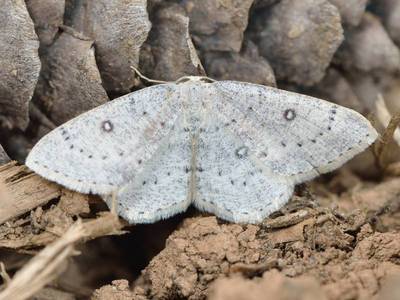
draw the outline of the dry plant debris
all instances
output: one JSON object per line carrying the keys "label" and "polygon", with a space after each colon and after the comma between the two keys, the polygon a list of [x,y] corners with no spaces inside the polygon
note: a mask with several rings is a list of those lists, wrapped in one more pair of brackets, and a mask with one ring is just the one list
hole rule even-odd
{"label": "dry plant debris", "polygon": [[120,234],[121,223],[115,215],[109,213],[93,221],[89,221],[84,223],[80,220],[70,225],[64,232],[60,233],[60,238],[54,241],[47,241],[48,245],[35,256],[20,270],[16,274],[7,284],[4,290],[0,292],[0,299],[25,299],[33,295],[46,285],[56,278],[64,271],[67,258],[75,254],[73,246],[77,242],[81,240],[94,238],[99,234],[103,235],[110,234]]}
{"label": "dry plant debris", "polygon": [[400,45],[400,5],[399,1],[395,0],[372,0],[371,3],[373,11],[381,18],[382,22],[393,41],[398,45]]}
{"label": "dry plant debris", "polygon": [[198,48],[203,50],[230,51],[239,52],[243,39],[243,34],[247,26],[249,10],[253,1],[249,0],[238,1],[232,0],[218,1],[220,0],[190,0],[183,1],[186,12],[187,11],[190,21],[190,31],[193,37],[195,44]]}
{"label": "dry plant debris", "polygon": [[26,129],[29,120],[28,111],[30,98],[31,98],[37,81],[40,69],[40,62],[38,54],[39,43],[38,38],[34,30],[34,25],[30,17],[23,0],[4,0],[0,8],[0,26],[2,29],[0,33],[0,124],[2,127]]}
{"label": "dry plant debris", "polygon": [[0,224],[1,224],[13,218],[21,215],[41,205],[45,204],[49,201],[59,196],[61,188],[54,184],[50,183],[44,179],[34,174],[24,166],[18,166],[15,162],[11,162],[0,167],[0,181],[4,183],[6,189],[10,195],[6,200],[2,199],[2,204],[0,207]]}
{"label": "dry plant debris", "polygon": [[[270,9],[256,19],[257,42],[262,56],[266,57],[269,62],[272,66],[278,79],[283,79],[304,85],[311,85],[321,80],[335,52],[343,40],[343,30],[340,21],[340,16],[338,11],[335,6],[324,0],[308,0],[304,1],[288,0],[282,0]],[[326,33],[321,35],[322,32]]]}
{"label": "dry plant debris", "polygon": [[66,259],[73,254],[73,244],[86,234],[80,221],[69,228],[61,238],[52,244],[49,245],[41,251],[33,258],[20,270],[16,274],[3,291],[0,292],[0,300],[14,299],[18,300],[27,298],[33,295],[43,287],[61,274],[64,269],[59,267],[65,263]]}
{"label": "dry plant debris", "polygon": [[249,40],[244,43],[240,53],[233,52],[225,53],[227,52],[210,51],[203,54],[205,67],[208,75],[219,80],[227,80],[248,81],[269,86],[276,86],[276,82],[273,70],[267,60],[260,55],[256,46],[253,42]]}
{"label": "dry plant debris", "polygon": [[329,0],[329,2],[336,6],[338,9],[341,16],[342,22],[344,25],[351,26],[355,26],[359,25],[360,22],[365,11],[366,6],[368,2],[368,0]]}
{"label": "dry plant debris", "polygon": [[97,1],[71,1],[71,5],[67,14],[67,20],[65,24],[73,28],[94,40],[96,51],[96,60],[100,71],[104,86],[107,91],[111,91],[119,93],[127,93],[135,85],[135,73],[130,66],[138,67],[140,47],[146,39],[151,26],[146,9],[147,0],[99,0]]}
{"label": "dry plant debris", "polygon": [[[349,29],[346,33],[346,37],[337,54],[339,60],[342,66],[347,69],[356,69],[365,72],[373,72],[380,71],[393,72],[400,69],[400,52],[384,29],[378,18],[369,13],[365,13],[359,26],[354,28]],[[376,48],[382,49],[379,51],[375,51]]]}
{"label": "dry plant debris", "polygon": [[[14,161],[8,164],[0,167],[0,180],[5,183],[2,189],[5,196],[2,200],[2,205],[0,209],[0,247],[15,249],[30,249],[45,246],[64,234],[72,225],[77,216],[90,214],[89,201],[89,196],[67,190],[45,180],[29,171],[25,166],[18,166]],[[88,232],[88,237],[94,238],[111,234],[119,234],[123,224],[118,222],[111,212],[97,216],[97,218],[86,218],[84,224],[85,227]],[[59,198],[58,203],[47,209],[42,208],[49,200]],[[23,215],[30,211],[30,215],[24,217]],[[20,219],[11,219],[22,216]]]}
{"label": "dry plant debris", "polygon": [[56,41],[46,49],[46,55],[42,57],[42,65],[41,74],[35,91],[34,102],[38,104],[54,124],[59,125],[80,114],[108,101],[108,97],[103,87],[99,71],[96,64],[95,55],[95,51],[92,40],[75,31],[71,28],[64,26]]}
{"label": "dry plant debris", "polygon": [[40,41],[41,47],[46,47],[52,44],[59,30],[59,28],[63,23],[63,19],[65,7],[65,0],[26,0],[25,2],[30,15],[34,22],[35,26],[35,30],[37,34]]}
{"label": "dry plant debris", "polygon": [[177,4],[175,5],[160,7],[151,19],[153,25],[148,37],[142,48],[140,59],[140,67],[141,71],[151,78],[167,81],[174,81],[186,75],[205,75],[202,65],[195,49],[189,33],[189,20],[183,8]]}

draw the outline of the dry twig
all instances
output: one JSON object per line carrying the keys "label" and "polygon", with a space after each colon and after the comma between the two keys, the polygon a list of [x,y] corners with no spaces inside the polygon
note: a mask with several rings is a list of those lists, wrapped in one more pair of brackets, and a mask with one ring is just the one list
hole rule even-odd
{"label": "dry twig", "polygon": [[14,161],[0,167],[0,181],[4,182],[5,188],[9,196],[1,199],[0,212],[0,224],[1,224],[13,218],[21,215],[37,207],[45,204],[49,201],[60,196],[61,192],[61,188],[57,185],[52,183],[33,173],[25,166],[19,165]]}
{"label": "dry twig", "polygon": [[56,278],[60,272],[59,266],[69,257],[74,253],[73,248],[74,243],[86,235],[85,228],[81,221],[77,221],[62,237],[52,244],[49,245],[41,251],[33,258],[19,271],[16,274],[6,287],[0,294],[0,300],[13,299],[18,300],[26,299],[32,296],[47,284]]}
{"label": "dry twig", "polygon": [[389,123],[380,139],[376,142],[374,148],[374,152],[376,159],[377,164],[379,168],[384,170],[386,167],[384,160],[385,156],[385,152],[387,148],[387,146],[393,138],[396,130],[400,124],[400,112],[395,114],[391,117],[391,118]]}
{"label": "dry twig", "polygon": [[16,274],[6,287],[0,294],[0,300],[13,299],[19,300],[26,299],[32,296],[46,285],[59,276],[62,271],[61,265],[66,259],[74,254],[73,245],[80,241],[106,235],[123,233],[120,229],[125,225],[119,221],[117,216],[111,213],[106,213],[94,220],[83,223],[80,219],[74,223],[66,232],[66,233],[57,240],[47,246],[34,257],[20,270]]}

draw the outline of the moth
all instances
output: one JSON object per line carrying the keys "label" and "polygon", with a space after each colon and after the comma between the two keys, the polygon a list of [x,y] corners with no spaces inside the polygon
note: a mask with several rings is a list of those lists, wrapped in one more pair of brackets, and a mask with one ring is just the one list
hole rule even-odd
{"label": "moth", "polygon": [[31,151],[26,161],[27,166],[42,176],[77,192],[99,194],[111,207],[112,195],[117,196],[117,213],[131,223],[150,223],[183,212],[192,204],[199,209],[212,213],[223,219],[234,222],[258,223],[288,202],[293,193],[294,186],[338,167],[373,143],[378,134],[365,118],[357,112],[326,101],[274,88],[249,83],[230,81],[212,81],[203,77],[185,77],[175,82],[156,85],[128,94],[85,113],[60,126],[42,138]]}

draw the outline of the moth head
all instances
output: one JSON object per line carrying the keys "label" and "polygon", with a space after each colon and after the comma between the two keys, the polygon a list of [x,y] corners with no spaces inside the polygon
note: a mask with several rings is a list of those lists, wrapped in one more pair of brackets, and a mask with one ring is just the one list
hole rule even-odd
{"label": "moth head", "polygon": [[197,82],[210,83],[215,82],[215,80],[211,78],[204,76],[185,76],[180,78],[174,83],[178,84],[190,82]]}

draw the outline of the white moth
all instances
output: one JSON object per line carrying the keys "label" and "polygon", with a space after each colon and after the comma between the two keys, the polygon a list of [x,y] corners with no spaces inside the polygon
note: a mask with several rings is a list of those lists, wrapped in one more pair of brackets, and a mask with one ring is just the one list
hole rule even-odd
{"label": "white moth", "polygon": [[149,87],[129,94],[96,108],[77,117],[57,128],[41,139],[32,150],[26,161],[27,166],[44,177],[76,191],[101,195],[111,207],[111,194],[116,194],[118,214],[131,223],[151,223],[186,210],[191,203],[202,210],[216,214],[220,218],[235,222],[257,223],[287,203],[291,196],[295,185],[337,168],[370,145],[377,137],[377,132],[366,119],[355,111],[318,99],[265,86],[231,81],[212,82],[202,77],[186,77],[176,82]]}

